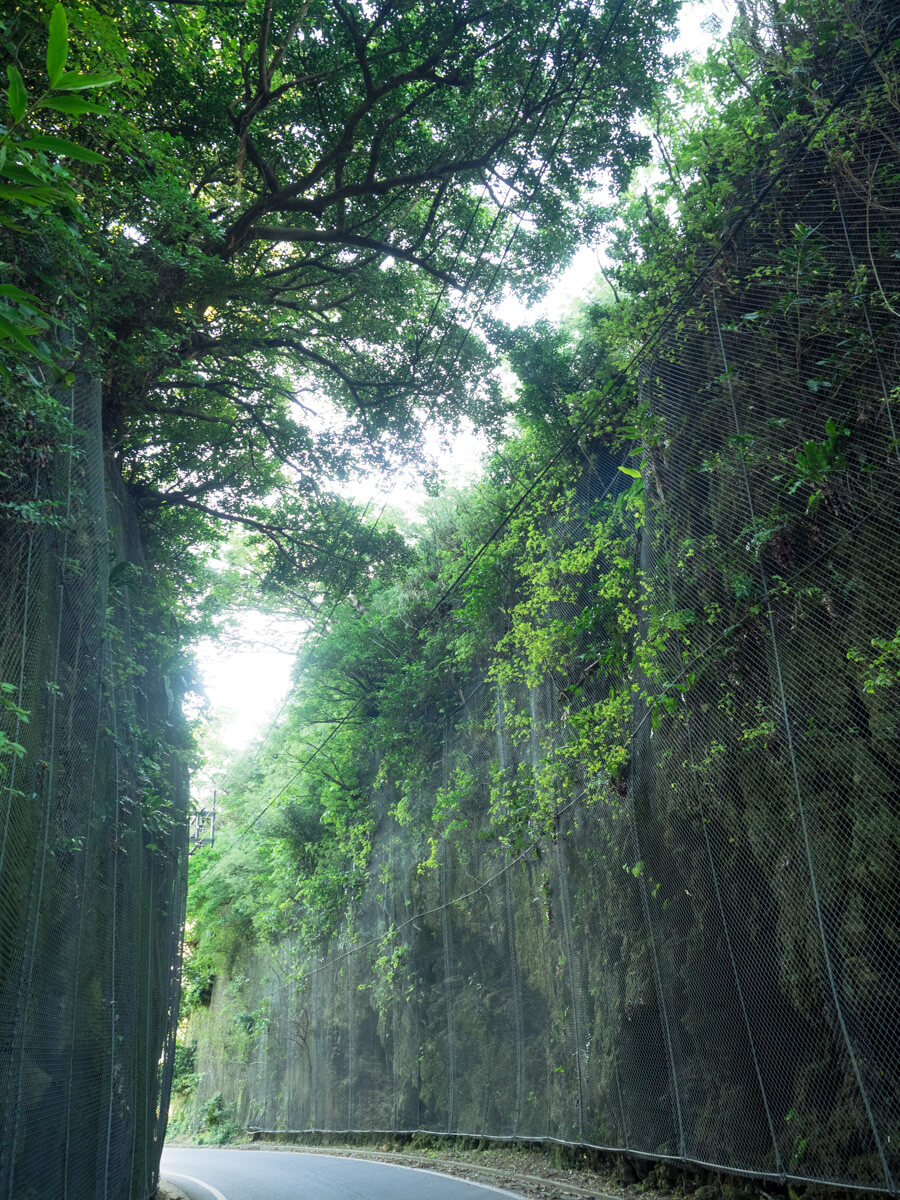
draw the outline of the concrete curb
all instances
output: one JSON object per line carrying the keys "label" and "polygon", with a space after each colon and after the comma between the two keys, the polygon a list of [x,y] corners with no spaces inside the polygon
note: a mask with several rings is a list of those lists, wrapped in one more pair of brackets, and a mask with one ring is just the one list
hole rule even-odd
{"label": "concrete curb", "polygon": [[169,1180],[161,1179],[157,1191],[153,1200],[189,1200],[189,1197],[176,1185]]}

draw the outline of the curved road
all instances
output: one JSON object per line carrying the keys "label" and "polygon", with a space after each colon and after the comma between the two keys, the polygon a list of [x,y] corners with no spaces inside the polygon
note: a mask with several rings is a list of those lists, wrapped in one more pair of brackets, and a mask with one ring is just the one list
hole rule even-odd
{"label": "curved road", "polygon": [[161,1177],[175,1184],[193,1200],[490,1200],[497,1197],[514,1197],[513,1193],[488,1186],[475,1184],[427,1170],[346,1157],[279,1151],[250,1151],[197,1148],[168,1147],[163,1150]]}

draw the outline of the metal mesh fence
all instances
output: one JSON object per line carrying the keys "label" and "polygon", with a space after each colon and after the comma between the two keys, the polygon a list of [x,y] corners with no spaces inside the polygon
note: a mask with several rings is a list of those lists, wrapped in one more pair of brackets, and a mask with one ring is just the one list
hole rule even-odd
{"label": "metal mesh fence", "polygon": [[[750,182],[751,209],[625,379],[643,416],[643,517],[620,529],[617,553],[628,547],[634,629],[628,649],[628,763],[618,774],[566,756],[583,714],[624,682],[609,640],[585,631],[557,672],[532,686],[471,679],[416,802],[429,813],[440,790],[466,775],[455,831],[440,840],[436,866],[422,873],[416,823],[399,825],[390,785],[379,791],[369,886],[350,927],[318,956],[288,942],[242,962],[199,1021],[200,1100],[221,1092],[250,1127],[269,1130],[399,1130],[562,1141],[760,1175],[895,1191],[900,1129],[898,722],[898,567],[900,448],[895,430],[900,338],[888,297],[900,294],[900,200],[895,149],[863,129],[852,149],[829,143],[827,130],[781,171]],[[614,551],[595,553],[588,570],[568,570],[565,555],[596,528],[593,513],[628,487],[614,457],[595,445],[569,469],[577,500],[551,530],[545,557],[557,560],[556,597],[541,614],[546,626],[602,610]],[[530,780],[533,794],[553,785],[552,827],[522,849],[498,844],[491,805],[514,809],[515,788]],[[848,107],[878,85],[874,67],[853,63]],[[233,1030],[224,1059],[203,1036],[204,1022]]]}
{"label": "metal mesh fence", "polygon": [[[197,1021],[201,1101],[220,1092],[250,1127],[276,1131],[420,1131],[563,1141],[766,1176],[896,1190],[900,1128],[900,962],[897,540],[900,527],[897,424],[900,336],[889,298],[900,294],[900,197],[896,143],[862,120],[854,146],[822,134],[747,185],[749,210],[627,375],[643,427],[644,512],[581,572],[566,568],[566,553],[597,529],[594,515],[629,485],[598,442],[566,466],[577,497],[551,531],[543,554],[559,566],[543,627],[597,613],[557,672],[530,686],[473,678],[414,803],[429,814],[440,790],[465,773],[460,822],[440,843],[435,866],[422,873],[421,823],[399,825],[391,785],[379,791],[369,887],[346,932],[318,955],[289,942],[241,961]],[[617,773],[567,755],[593,705],[625,682],[627,764]],[[516,792],[530,782],[529,800],[550,788],[552,826],[522,848],[499,843],[491,806],[513,812]],[[626,545],[633,617],[623,677],[602,612]],[[864,110],[886,73],[854,60],[843,104]],[[224,1058],[204,1029],[230,1030]]]}
{"label": "metal mesh fence", "polygon": [[35,511],[6,526],[0,546],[4,602],[0,625],[0,678],[4,685],[1,729],[16,749],[3,744],[0,845],[0,1196],[21,1200],[94,1196],[122,1200],[154,1194],[164,1129],[178,1004],[178,963],[186,878],[186,779],[175,700],[166,694],[160,666],[139,639],[147,618],[128,586],[145,566],[129,504],[110,481],[103,462],[100,383],[81,376],[62,398],[71,422],[72,440],[28,480],[28,494]]}

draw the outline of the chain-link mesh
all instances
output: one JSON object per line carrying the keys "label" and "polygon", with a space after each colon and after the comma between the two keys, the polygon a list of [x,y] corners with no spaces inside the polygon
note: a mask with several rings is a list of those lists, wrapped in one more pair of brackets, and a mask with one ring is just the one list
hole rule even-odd
{"label": "chain-link mesh", "polygon": [[93,1196],[129,1200],[154,1193],[165,1123],[178,1002],[178,958],[186,892],[186,777],[174,698],[167,696],[159,665],[136,641],[145,615],[134,605],[126,580],[144,567],[133,516],[104,469],[100,384],[82,376],[62,398],[71,421],[72,439],[27,484],[34,510],[6,527],[0,547],[0,569],[5,599],[0,628],[0,679],[5,684],[2,731],[18,749],[3,746],[0,833],[0,1196],[21,1200]]}
{"label": "chain-link mesh", "polygon": [[[400,825],[390,782],[378,792],[369,886],[346,931],[317,955],[291,943],[240,961],[196,1019],[201,1100],[220,1092],[250,1127],[284,1131],[421,1131],[561,1141],[793,1180],[828,1181],[892,1193],[900,1170],[900,879],[897,548],[900,529],[900,450],[896,432],[900,335],[890,299],[900,294],[900,196],[896,142],[864,125],[854,146],[822,135],[747,186],[749,210],[625,380],[642,422],[643,515],[581,573],[564,566],[602,506],[630,486],[613,455],[595,441],[570,466],[576,499],[547,542],[545,559],[560,563],[555,598],[543,611],[544,626],[597,614],[560,670],[531,685],[471,679],[413,804],[430,814],[438,793],[466,774],[453,835],[442,838],[429,869],[416,821]],[[621,771],[565,756],[580,737],[579,718],[623,683],[630,698]],[[553,794],[551,827],[524,849],[499,843],[491,806],[514,812],[515,787]],[[625,545],[633,591],[624,677],[604,616]],[[875,68],[852,61],[846,105],[859,105],[880,86]],[[212,1028],[234,1030],[227,1057],[220,1056]]]}

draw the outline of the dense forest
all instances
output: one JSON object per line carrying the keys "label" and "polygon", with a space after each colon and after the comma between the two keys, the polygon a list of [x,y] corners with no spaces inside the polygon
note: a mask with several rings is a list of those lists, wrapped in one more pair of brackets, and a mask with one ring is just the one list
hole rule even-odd
{"label": "dense forest", "polygon": [[[59,1038],[69,1089],[98,1090],[99,1194],[148,1195],[171,1083],[177,1130],[220,1142],[244,1130],[414,1130],[550,1140],[776,1178],[894,1190],[898,1167],[898,823],[897,398],[900,385],[900,30],[890,3],[739,0],[733,22],[702,60],[670,54],[677,3],[408,3],[331,0],[202,4],[101,3],[22,8],[0,18],[9,63],[7,124],[1,140],[0,487],[18,613],[22,562],[58,563],[60,627],[76,593],[81,647],[116,663],[101,679],[108,812],[47,797],[42,816],[19,820],[23,775],[51,766],[59,703],[84,695],[24,648],[27,630],[16,616],[4,641],[6,825],[46,848],[13,878],[3,918],[12,929],[48,859],[89,923],[103,918],[74,881],[105,845],[115,912],[146,924],[142,953],[159,978],[138,1003],[149,1030],[143,1071],[166,1065],[140,1118],[124,1096],[115,1010],[90,1035],[112,1049],[104,1069]],[[215,844],[191,855],[178,1044],[170,980],[185,850],[183,771],[204,761],[202,719],[186,729],[179,701],[194,688],[190,646],[247,607],[305,622],[291,693],[259,744],[208,766],[225,778]],[[498,316],[503,295],[534,302],[583,243],[603,245],[599,278],[564,321],[511,327]],[[350,500],[355,482],[413,466],[433,494],[417,521]],[[480,481],[447,493],[427,448],[467,422],[490,446]],[[3,941],[9,1027],[27,1045],[26,987],[14,937]],[[112,1114],[126,1139],[154,1124],[110,1193]],[[75,970],[71,1018],[108,995],[109,977]],[[84,789],[89,730],[67,743]],[[25,1123],[45,1122],[52,1061]],[[29,1096],[35,1070],[27,1047],[11,1080]],[[110,547],[100,591],[77,591],[104,551]],[[37,903],[32,928],[64,941]],[[116,935],[83,937],[116,960]]]}

